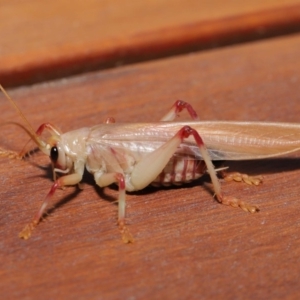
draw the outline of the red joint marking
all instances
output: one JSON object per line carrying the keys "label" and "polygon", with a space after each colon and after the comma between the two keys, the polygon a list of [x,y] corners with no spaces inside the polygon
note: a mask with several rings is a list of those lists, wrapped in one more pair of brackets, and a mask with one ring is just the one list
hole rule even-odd
{"label": "red joint marking", "polygon": [[36,133],[39,137],[43,132],[45,129],[49,130],[51,134],[59,135],[61,134],[59,130],[54,126],[50,123],[44,123],[41,125],[40,126],[36,132]]}
{"label": "red joint marking", "polygon": [[33,222],[37,222],[35,223],[38,224],[44,213],[44,210],[46,207],[50,197],[52,197],[58,187],[62,186],[61,185],[59,180],[56,180],[52,186],[49,192],[46,197],[44,202],[41,208],[37,213],[34,218]]}
{"label": "red joint marking", "polygon": [[44,123],[41,125],[40,126],[36,132],[36,133],[39,137],[43,132],[45,129],[51,129],[54,127],[49,123]]}
{"label": "red joint marking", "polygon": [[125,190],[125,180],[123,174],[119,173],[116,173],[115,176],[116,180],[117,180],[119,185],[119,189]]}
{"label": "red joint marking", "polygon": [[114,118],[112,117],[108,117],[104,123],[108,124],[113,123],[115,123],[116,122]]}
{"label": "red joint marking", "polygon": [[60,180],[56,180],[54,184],[52,186],[47,196],[48,197],[52,197],[56,190],[56,189],[60,187],[61,185],[59,181]]}
{"label": "red joint marking", "polygon": [[174,105],[175,106],[175,110],[176,114],[180,112],[184,109],[185,105],[185,102],[181,100],[177,100]]}
{"label": "red joint marking", "polygon": [[185,125],[182,129],[179,130],[178,134],[182,142],[183,139],[188,138],[192,134],[196,142],[199,147],[203,147],[204,145],[204,143],[198,132],[194,129],[189,126]]}
{"label": "red joint marking", "polygon": [[187,109],[187,110],[190,115],[192,119],[197,120],[198,120],[198,116],[197,114],[190,104],[182,100],[177,100],[175,103],[175,113],[177,114],[183,110],[183,109]]}

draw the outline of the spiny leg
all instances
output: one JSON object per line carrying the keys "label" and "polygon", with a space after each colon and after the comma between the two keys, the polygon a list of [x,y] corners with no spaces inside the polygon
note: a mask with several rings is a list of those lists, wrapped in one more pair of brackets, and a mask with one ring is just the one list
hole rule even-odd
{"label": "spiny leg", "polygon": [[11,159],[22,159],[22,156],[16,152],[14,151],[4,149],[0,147],[0,157],[7,157]]}
{"label": "spiny leg", "polygon": [[[173,121],[179,114],[183,109],[187,109],[188,112],[190,116],[193,120],[197,120],[199,119],[196,112],[190,104],[186,102],[181,100],[177,100],[173,105],[170,110],[160,121]],[[246,174],[242,174],[237,172],[232,173],[220,172],[222,173],[218,173],[227,181],[235,181],[240,182],[242,181],[250,185],[259,185],[262,181],[262,176],[250,176]]]}
{"label": "spiny leg", "polygon": [[223,171],[219,173],[222,178],[226,181],[228,182],[232,181],[241,182],[245,182],[246,184],[253,185],[258,185],[263,182],[263,178],[261,175],[255,176],[250,176],[247,174],[236,172],[227,172]]}
{"label": "spiny leg", "polygon": [[198,115],[190,104],[186,102],[181,100],[177,100],[173,105],[167,114],[165,114],[163,118],[159,121],[173,121],[179,114],[183,109],[186,109],[193,120],[199,120]]}
{"label": "spiny leg", "polygon": [[32,231],[38,224],[42,218],[42,217],[46,211],[46,209],[49,205],[51,198],[57,189],[57,188],[61,188],[67,185],[74,185],[78,184],[81,180],[82,178],[82,174],[76,173],[72,174],[70,174],[62,177],[56,180],[52,186],[44,201],[39,210],[38,210],[31,223],[27,224],[19,234],[19,237],[24,239],[27,240],[31,235]]}
{"label": "spiny leg", "polygon": [[215,194],[218,201],[226,205],[230,205],[234,207],[241,207],[244,211],[254,212],[259,211],[257,207],[246,203],[234,197],[228,196],[224,196],[221,190],[221,187],[208,152],[202,139],[198,132],[194,129],[188,126],[185,126],[177,132],[177,134],[162,146],[153,152],[149,154],[136,164],[134,169],[131,174],[131,182],[137,191],[138,190],[142,189],[152,182],[162,171],[183,140],[191,136],[193,137],[199,148],[202,157],[205,162],[207,169],[212,181]]}
{"label": "spiny leg", "polygon": [[120,231],[122,235],[122,239],[124,243],[132,243],[135,241],[134,240],[129,230],[126,226],[125,221],[126,196],[126,194],[125,179],[123,174],[116,172],[108,173],[104,173],[104,174],[101,172],[97,173],[97,171],[94,175],[95,180],[97,184],[101,187],[105,187],[113,183],[117,183],[119,187],[118,208],[118,223]]}

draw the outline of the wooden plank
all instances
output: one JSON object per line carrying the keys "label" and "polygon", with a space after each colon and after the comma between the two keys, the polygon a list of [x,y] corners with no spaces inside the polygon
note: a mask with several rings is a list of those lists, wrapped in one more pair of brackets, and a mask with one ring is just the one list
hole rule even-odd
{"label": "wooden plank", "polygon": [[0,76],[0,82],[6,86],[14,86],[62,77],[86,71],[115,66],[122,64],[166,56],[256,39],[299,31],[300,25],[300,0],[283,1],[277,0],[263,1],[255,0],[241,2],[233,0],[224,2],[219,0],[207,1],[190,0],[186,1],[162,0],[158,1],[152,0],[146,3],[117,1],[102,1],[88,0],[84,2],[77,0],[73,1],[71,6],[67,0],[53,1],[46,4],[40,1],[34,0],[25,2],[15,1],[1,2],[0,17],[1,21],[0,28],[1,43],[0,52],[1,61]]}
{"label": "wooden plank", "polygon": [[[86,175],[84,191],[79,192],[75,187],[57,191],[53,201],[59,204],[36,229],[28,241],[20,240],[17,234],[33,216],[51,185],[51,173],[48,158],[37,152],[28,162],[1,158],[0,177],[1,182],[0,199],[1,257],[0,288],[3,299],[77,298],[128,299],[184,299],[191,298],[254,299],[299,298],[298,280],[300,251],[299,192],[300,160],[295,159],[227,163],[232,170],[264,175],[264,183],[258,188],[235,183],[223,183],[224,192],[239,197],[259,206],[261,211],[254,215],[218,204],[211,196],[208,178],[185,187],[166,189],[147,188],[143,191],[128,195],[127,220],[136,240],[132,245],[123,245],[116,225],[117,207],[112,202],[117,198],[117,190],[113,188],[100,189],[95,187],[91,176]],[[48,120],[66,132],[72,129],[98,124],[108,116],[114,116],[118,122],[149,122],[158,120],[177,98],[184,99],[193,105],[203,120],[252,120],[298,122],[300,109],[299,59],[300,35],[185,56],[120,68],[9,91],[34,127]],[[13,125],[1,126],[1,147],[20,150],[28,139],[20,128]],[[1,121],[19,121],[19,117],[1,95]]]}

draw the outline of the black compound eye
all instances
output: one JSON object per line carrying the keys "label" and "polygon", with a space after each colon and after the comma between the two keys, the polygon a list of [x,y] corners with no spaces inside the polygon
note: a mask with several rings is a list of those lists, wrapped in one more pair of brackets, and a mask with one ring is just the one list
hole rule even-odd
{"label": "black compound eye", "polygon": [[59,156],[58,149],[55,145],[53,148],[52,146],[50,153],[50,157],[53,162],[56,162],[58,159],[58,154]]}

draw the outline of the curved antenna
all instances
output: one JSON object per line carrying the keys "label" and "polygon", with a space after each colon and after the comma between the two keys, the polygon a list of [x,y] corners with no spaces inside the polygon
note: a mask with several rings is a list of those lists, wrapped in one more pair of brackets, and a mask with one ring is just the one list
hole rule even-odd
{"label": "curved antenna", "polygon": [[27,132],[30,136],[35,142],[40,149],[41,151],[45,152],[45,151],[47,148],[47,144],[43,141],[40,138],[36,133],[27,119],[21,110],[8,94],[2,86],[0,83],[0,88],[3,93],[21,117],[27,126],[28,131]]}

